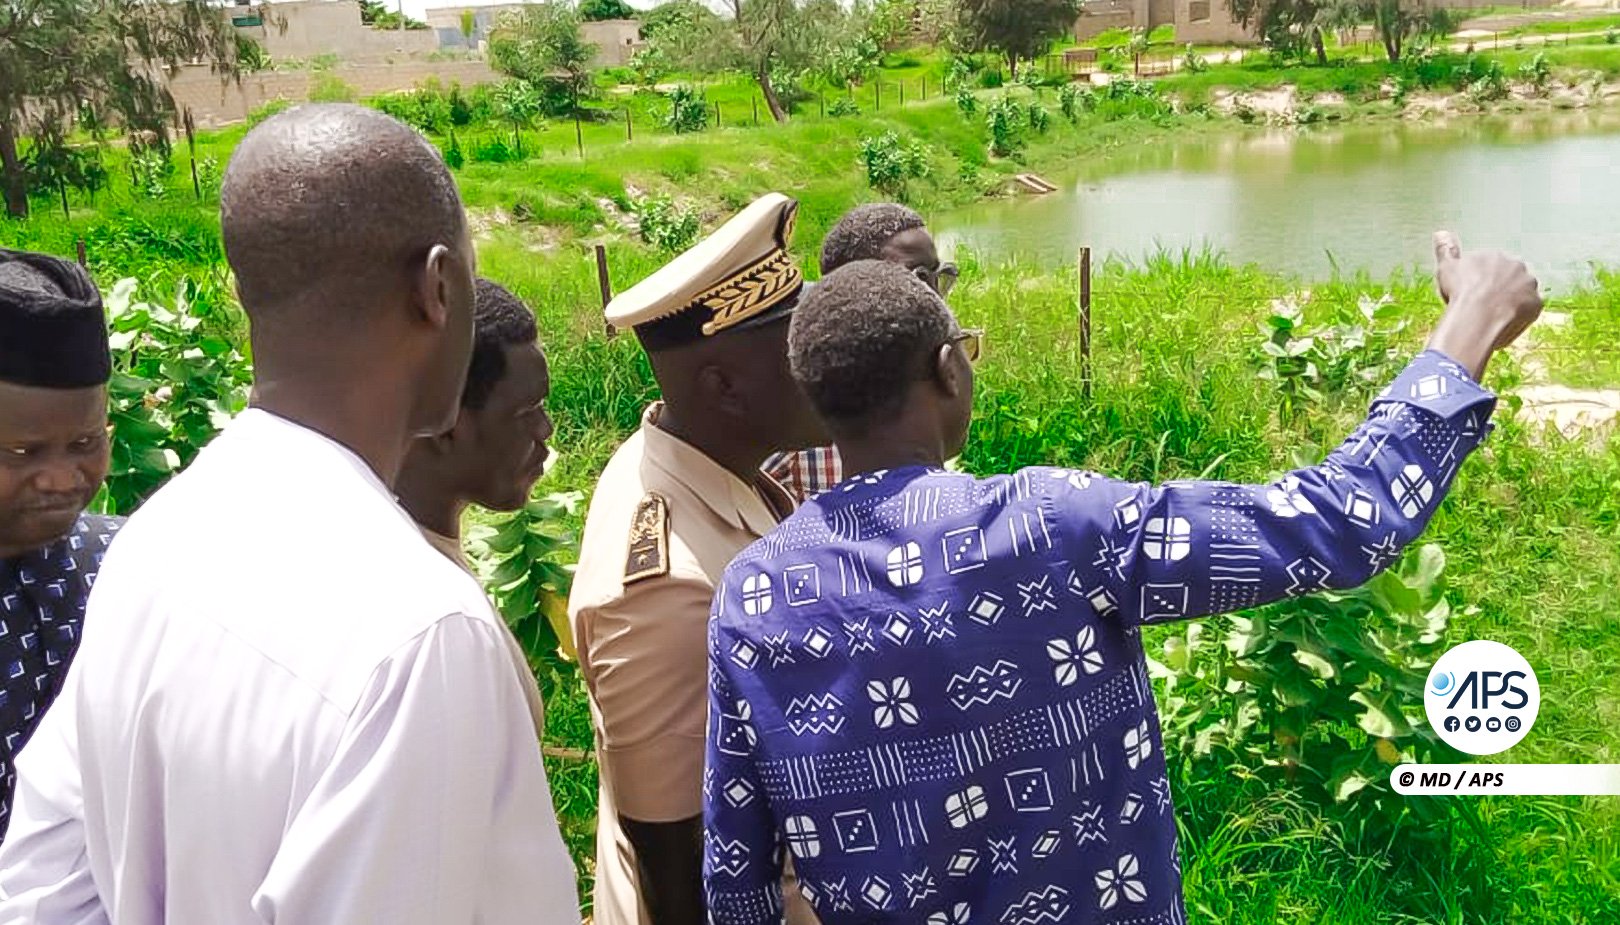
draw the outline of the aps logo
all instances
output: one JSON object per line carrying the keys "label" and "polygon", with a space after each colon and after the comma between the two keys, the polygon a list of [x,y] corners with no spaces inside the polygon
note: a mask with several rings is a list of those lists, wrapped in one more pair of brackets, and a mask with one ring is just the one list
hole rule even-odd
{"label": "aps logo", "polygon": [[1518,744],[1530,730],[1540,708],[1540,688],[1533,669],[1520,653],[1506,645],[1485,639],[1463,643],[1447,651],[1432,667],[1425,690],[1425,709],[1429,722],[1443,740],[1463,752],[1476,755],[1496,754]]}

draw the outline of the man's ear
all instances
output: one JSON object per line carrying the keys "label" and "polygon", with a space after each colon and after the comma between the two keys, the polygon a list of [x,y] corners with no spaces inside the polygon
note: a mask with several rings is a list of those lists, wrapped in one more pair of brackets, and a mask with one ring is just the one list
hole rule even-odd
{"label": "man's ear", "polygon": [[423,263],[418,283],[418,302],[423,319],[434,328],[441,329],[448,325],[448,306],[451,274],[454,270],[455,257],[450,248],[443,245],[434,245],[429,251]]}
{"label": "man's ear", "polygon": [[958,352],[952,344],[947,343],[940,346],[934,355],[932,361],[932,378],[936,387],[940,389],[945,397],[953,399],[959,396],[966,384],[962,369],[964,360],[958,356]]}

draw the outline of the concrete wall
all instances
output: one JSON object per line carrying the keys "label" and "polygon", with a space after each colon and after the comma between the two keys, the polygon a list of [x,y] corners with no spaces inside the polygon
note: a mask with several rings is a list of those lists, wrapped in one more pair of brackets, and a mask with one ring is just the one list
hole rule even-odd
{"label": "concrete wall", "polygon": [[[1074,28],[1075,41],[1085,41],[1109,29],[1138,29],[1149,30],[1164,24],[1174,25],[1177,43],[1214,44],[1218,43],[1249,44],[1256,42],[1257,37],[1233,21],[1226,6],[1226,0],[1089,0],[1083,6]],[[1472,2],[1472,0],[1453,0],[1453,2]]]}
{"label": "concrete wall", "polygon": [[[490,35],[504,14],[522,9],[524,4],[502,4],[480,7],[445,7],[428,9],[425,14],[441,48],[454,48],[478,51],[486,48]],[[586,42],[596,45],[598,50],[593,64],[598,67],[624,66],[641,46],[638,21],[633,20],[609,20],[581,23],[581,37]],[[472,12],[474,29],[470,36],[462,31],[462,12]]]}
{"label": "concrete wall", "polygon": [[438,36],[431,30],[376,30],[362,23],[358,3],[353,0],[298,0],[294,2],[272,2],[267,9],[259,6],[230,6],[223,8],[222,14],[231,20],[239,33],[256,41],[275,59],[309,59],[333,54],[345,62],[380,62],[392,57],[425,56],[439,50]]}
{"label": "concrete wall", "polygon": [[459,83],[464,86],[498,81],[502,78],[482,61],[438,62],[412,61],[392,64],[347,64],[322,72],[307,71],[270,72],[244,76],[240,86],[230,82],[224,85],[206,66],[185,68],[169,82],[180,113],[189,106],[199,127],[212,127],[243,120],[253,109],[278,99],[294,102],[306,101],[317,80],[326,74],[337,78],[354,89],[359,98],[410,89],[435,78],[444,84]]}

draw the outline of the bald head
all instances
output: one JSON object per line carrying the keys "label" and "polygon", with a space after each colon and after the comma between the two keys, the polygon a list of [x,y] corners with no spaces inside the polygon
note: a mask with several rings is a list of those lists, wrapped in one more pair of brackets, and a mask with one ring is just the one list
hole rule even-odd
{"label": "bald head", "polygon": [[301,106],[276,115],[250,132],[233,154],[221,190],[223,240],[245,310],[256,327],[313,322],[326,329],[346,321],[361,320],[367,308],[394,300],[414,286],[413,273],[436,244],[459,254],[465,251],[465,217],[456,187],[438,151],[418,133],[379,111],[357,106],[324,104]]}

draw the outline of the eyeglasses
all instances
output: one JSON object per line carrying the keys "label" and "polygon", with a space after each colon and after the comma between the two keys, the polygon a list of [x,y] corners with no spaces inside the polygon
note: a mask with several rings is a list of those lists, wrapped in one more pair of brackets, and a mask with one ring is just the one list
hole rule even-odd
{"label": "eyeglasses", "polygon": [[959,347],[970,364],[976,364],[982,356],[985,333],[983,329],[972,328],[974,329],[963,329],[951,338],[947,343]]}
{"label": "eyeglasses", "polygon": [[937,268],[918,267],[913,271],[918,278],[935,290],[941,298],[947,297],[959,278],[959,271],[955,263],[941,263]]}

